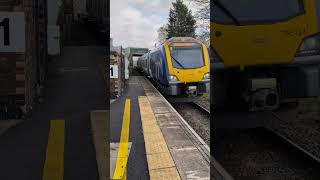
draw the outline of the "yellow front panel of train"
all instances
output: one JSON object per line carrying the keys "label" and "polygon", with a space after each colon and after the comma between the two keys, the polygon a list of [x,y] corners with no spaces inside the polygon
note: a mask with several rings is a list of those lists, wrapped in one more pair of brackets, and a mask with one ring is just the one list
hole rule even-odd
{"label": "yellow front panel of train", "polygon": [[189,83],[202,81],[203,78],[205,73],[208,72],[205,68],[200,68],[202,69],[192,70],[183,70],[173,69],[172,72],[173,75],[177,76],[178,80],[183,83]]}
{"label": "yellow front panel of train", "polygon": [[305,10],[305,14],[296,17],[288,20],[272,24],[250,25],[244,25],[240,26],[236,25],[224,25],[211,22],[211,45],[219,55],[223,61],[226,67],[239,66],[265,65],[272,64],[286,64],[291,63],[304,38],[314,34],[318,31],[317,26],[317,21],[314,1],[306,0],[304,6]]}
{"label": "yellow front panel of train", "polygon": [[201,44],[202,51],[203,55],[204,66],[200,67],[201,68],[187,69],[182,69],[173,67],[172,62],[173,61],[170,55],[169,45],[171,45],[169,43],[165,43],[164,45],[166,54],[166,57],[168,61],[168,66],[169,74],[171,75],[175,75],[181,83],[189,83],[202,81],[205,74],[209,72],[209,57],[208,52],[205,45],[203,44]]}

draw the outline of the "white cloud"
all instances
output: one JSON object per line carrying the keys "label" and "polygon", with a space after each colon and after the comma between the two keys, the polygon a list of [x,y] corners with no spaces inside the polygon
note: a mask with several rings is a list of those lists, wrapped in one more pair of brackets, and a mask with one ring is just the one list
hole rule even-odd
{"label": "white cloud", "polygon": [[[110,23],[111,38],[113,38],[114,45],[117,46],[121,45],[125,47],[141,47],[152,48],[157,41],[157,32],[158,28],[167,23],[168,16],[170,7],[172,7],[172,2],[176,0],[111,0]],[[189,4],[188,2],[185,4]]]}
{"label": "white cloud", "polygon": [[[121,45],[125,47],[145,47],[149,48],[153,47],[156,41],[157,37],[157,29],[162,25],[166,23],[169,6],[169,1],[166,3],[160,3],[160,0],[153,1],[139,0],[111,0],[111,14],[110,23],[111,37],[113,38],[115,46]],[[154,8],[158,6],[156,1],[158,1],[159,8]],[[161,5],[159,4],[168,4],[168,6]]]}

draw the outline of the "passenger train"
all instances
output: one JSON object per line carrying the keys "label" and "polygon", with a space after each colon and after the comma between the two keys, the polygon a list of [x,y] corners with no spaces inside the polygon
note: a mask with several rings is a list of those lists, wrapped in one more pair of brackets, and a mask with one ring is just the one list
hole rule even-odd
{"label": "passenger train", "polygon": [[293,98],[312,97],[319,95],[319,74],[320,52],[320,1],[316,0],[270,0],[248,1],[226,0],[211,0],[211,46],[212,54],[210,55],[211,63],[211,109],[227,107],[231,104],[240,107],[244,107],[251,111],[270,110],[274,110],[279,108],[282,101]]}
{"label": "passenger train", "polygon": [[206,92],[209,92],[210,84],[209,61],[209,57],[206,45],[193,38],[187,37],[175,37],[167,40],[162,45],[148,53],[143,55],[138,61],[137,68],[152,79],[164,94],[173,96],[196,97]]}

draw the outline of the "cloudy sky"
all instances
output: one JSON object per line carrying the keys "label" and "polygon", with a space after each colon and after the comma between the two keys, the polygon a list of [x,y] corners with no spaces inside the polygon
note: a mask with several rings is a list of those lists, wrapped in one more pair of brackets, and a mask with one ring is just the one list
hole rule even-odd
{"label": "cloudy sky", "polygon": [[[176,0],[111,0],[111,12],[110,24],[111,38],[113,38],[113,43],[115,47],[121,45],[125,47],[143,47],[152,48],[157,40],[157,32],[158,28],[167,23],[168,16],[170,7],[172,7],[172,2]],[[186,3],[187,5],[190,3]]]}

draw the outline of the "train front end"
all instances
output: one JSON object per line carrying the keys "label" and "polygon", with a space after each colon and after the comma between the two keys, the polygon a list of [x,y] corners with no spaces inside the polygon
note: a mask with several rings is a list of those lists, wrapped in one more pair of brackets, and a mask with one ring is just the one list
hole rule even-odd
{"label": "train front end", "polygon": [[175,96],[179,95],[184,95],[188,97],[195,97],[203,94],[209,92],[210,87],[209,58],[208,52],[206,46],[202,43],[192,38],[172,38],[163,44],[167,61],[168,73],[167,79],[168,85],[165,90],[166,94]]}
{"label": "train front end", "polygon": [[276,110],[280,105],[281,101],[294,98],[319,96],[319,74],[320,52],[319,20],[320,14],[320,2],[313,0],[271,0],[249,1],[221,0],[211,0],[211,46],[213,54],[211,56],[211,73],[213,81],[211,91],[211,108],[228,107],[228,103],[240,107],[245,107],[251,111],[270,110]]}

